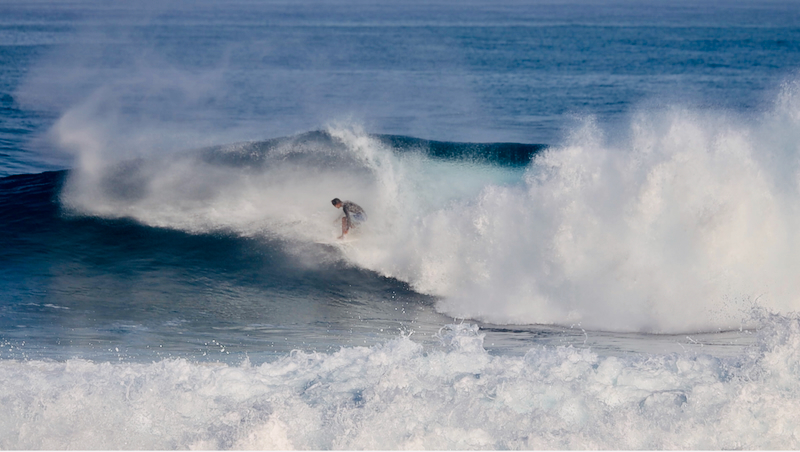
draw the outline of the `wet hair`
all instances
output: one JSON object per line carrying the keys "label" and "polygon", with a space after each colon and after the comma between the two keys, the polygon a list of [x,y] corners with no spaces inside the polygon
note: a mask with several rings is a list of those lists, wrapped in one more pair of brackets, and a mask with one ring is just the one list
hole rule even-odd
{"label": "wet hair", "polygon": [[331,202],[333,206],[338,206],[336,205],[342,203],[342,201],[338,198],[334,198]]}

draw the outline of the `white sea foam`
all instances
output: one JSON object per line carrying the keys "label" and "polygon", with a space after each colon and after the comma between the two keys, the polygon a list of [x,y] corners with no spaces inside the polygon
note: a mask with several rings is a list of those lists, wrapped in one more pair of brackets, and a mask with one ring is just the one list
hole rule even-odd
{"label": "white sea foam", "polygon": [[707,355],[683,354],[604,357],[585,349],[536,347],[523,357],[491,356],[484,351],[482,335],[474,325],[451,325],[441,331],[442,347],[427,350],[407,337],[369,348],[346,348],[331,354],[296,353],[256,367],[246,362],[238,366],[198,364],[183,360],[169,360],[147,364],[0,360],[0,449],[295,449],[607,449],[794,449],[800,447],[800,320],[795,317],[769,317],[756,347],[740,356],[722,359]]}
{"label": "white sea foam", "polygon": [[738,327],[754,304],[780,313],[800,310],[799,245],[794,233],[800,225],[800,144],[800,100],[795,83],[786,85],[772,111],[753,118],[735,117],[723,112],[701,112],[676,107],[660,112],[643,112],[633,117],[628,135],[610,144],[594,121],[586,120],[562,146],[551,148],[532,162],[522,184],[487,184],[476,197],[464,196],[430,211],[417,211],[415,201],[399,201],[418,215],[383,241],[390,243],[387,259],[353,251],[350,255],[358,264],[411,282],[418,290],[443,296],[438,308],[454,316],[503,323],[538,323],[581,324],[587,328],[658,332],[696,331]]}
{"label": "white sea foam", "polygon": [[[271,152],[269,164],[258,170],[212,163],[190,154],[143,161],[133,182],[122,183],[108,175],[119,159],[109,142],[97,145],[90,115],[80,120],[69,113],[53,128],[62,143],[84,157],[64,193],[64,203],[83,213],[115,217],[129,216],[146,224],[198,232],[229,230],[245,235],[265,234],[300,243],[334,240],[338,233],[330,198],[352,199],[364,207],[371,218],[357,242],[343,249],[344,257],[355,265],[409,282],[416,290],[443,297],[437,307],[449,315],[501,323],[549,323],[619,331],[680,332],[738,328],[753,305],[784,313],[800,310],[800,242],[794,236],[800,225],[800,131],[800,100],[796,84],[787,84],[772,110],[751,118],[674,107],[663,111],[646,111],[632,117],[629,131],[613,141],[589,118],[562,145],[548,149],[523,170],[481,163],[434,159],[416,152],[398,153],[354,126],[329,127],[329,146],[288,144]],[[131,193],[119,194],[117,185],[134,186]],[[289,157],[301,153],[300,162]]]}

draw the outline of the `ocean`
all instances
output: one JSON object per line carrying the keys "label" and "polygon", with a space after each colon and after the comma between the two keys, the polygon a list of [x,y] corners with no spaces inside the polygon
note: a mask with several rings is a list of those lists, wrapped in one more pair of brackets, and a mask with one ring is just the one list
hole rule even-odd
{"label": "ocean", "polygon": [[[99,1],[0,1],[0,413],[1,449],[800,449],[800,95],[800,6],[794,1],[517,1],[237,0]],[[342,212],[331,205],[332,198],[354,201],[369,217],[340,241]]]}

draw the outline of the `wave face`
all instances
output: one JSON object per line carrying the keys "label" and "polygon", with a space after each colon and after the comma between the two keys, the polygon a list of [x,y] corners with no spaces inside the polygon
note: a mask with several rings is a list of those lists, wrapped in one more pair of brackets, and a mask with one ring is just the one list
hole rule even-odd
{"label": "wave face", "polygon": [[[333,223],[337,213],[328,202],[335,197],[356,201],[367,210],[371,222],[358,233],[358,241],[340,248],[345,259],[353,265],[408,282],[416,291],[441,297],[436,308],[449,315],[498,323],[581,325],[591,329],[664,333],[739,328],[753,305],[784,313],[797,310],[800,290],[797,231],[800,190],[798,167],[798,86],[787,85],[770,111],[748,119],[721,112],[675,108],[633,115],[627,135],[608,139],[591,118],[575,129],[566,144],[539,153],[535,146],[441,144],[400,137],[371,136],[353,127],[332,127],[323,132],[266,142],[246,143],[109,165],[95,153],[80,153],[82,165],[68,180],[61,200],[73,211],[104,217],[129,217],[145,224],[198,233],[223,229],[247,237],[274,237],[298,243],[333,242],[339,231]],[[71,130],[69,145],[82,149]]]}
{"label": "wave face", "polygon": [[0,360],[0,396],[5,410],[0,422],[0,448],[7,449],[353,449],[780,449],[800,447],[796,414],[800,396],[800,322],[795,318],[773,318],[766,321],[757,344],[746,354],[728,359],[688,354],[606,357],[570,347],[537,347],[523,357],[491,356],[483,349],[483,336],[475,326],[463,325],[443,327],[439,349],[423,351],[422,346],[405,337],[372,347],[347,348],[328,354],[298,352],[259,366],[202,365],[184,360],[166,360],[147,364]]}

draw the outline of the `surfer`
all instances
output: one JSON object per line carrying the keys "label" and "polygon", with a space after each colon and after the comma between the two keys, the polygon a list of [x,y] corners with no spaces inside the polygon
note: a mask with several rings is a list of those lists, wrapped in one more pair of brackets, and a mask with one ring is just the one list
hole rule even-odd
{"label": "surfer", "polygon": [[341,219],[342,225],[342,234],[338,239],[343,239],[350,229],[353,228],[367,220],[367,216],[363,209],[358,205],[350,201],[342,201],[338,198],[334,198],[331,202],[335,208],[342,208],[345,216]]}

